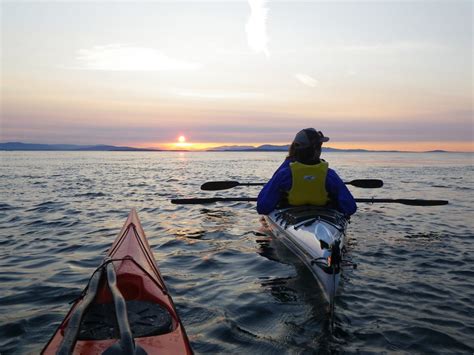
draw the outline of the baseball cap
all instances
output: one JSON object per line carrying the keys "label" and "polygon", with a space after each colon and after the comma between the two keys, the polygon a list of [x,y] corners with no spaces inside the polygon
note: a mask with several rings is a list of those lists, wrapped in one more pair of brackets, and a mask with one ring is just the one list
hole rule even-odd
{"label": "baseball cap", "polygon": [[321,131],[317,131],[313,128],[307,128],[298,132],[294,138],[293,142],[297,148],[306,148],[314,145],[317,143],[321,143],[329,141],[329,137],[324,136]]}

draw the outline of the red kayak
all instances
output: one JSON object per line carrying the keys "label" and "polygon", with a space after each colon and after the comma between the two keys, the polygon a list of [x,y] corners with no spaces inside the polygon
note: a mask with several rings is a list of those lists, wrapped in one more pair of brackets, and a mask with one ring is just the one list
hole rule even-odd
{"label": "red kayak", "polygon": [[76,301],[63,321],[43,350],[43,354],[193,354],[193,352],[170,295],[167,290],[135,210],[132,210],[125,223],[103,262],[92,275],[86,288]]}

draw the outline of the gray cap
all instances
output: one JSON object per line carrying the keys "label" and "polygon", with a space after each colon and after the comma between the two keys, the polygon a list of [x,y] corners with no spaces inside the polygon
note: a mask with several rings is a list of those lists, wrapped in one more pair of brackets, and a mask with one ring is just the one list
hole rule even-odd
{"label": "gray cap", "polygon": [[306,148],[312,146],[316,143],[321,143],[329,141],[329,137],[325,137],[321,131],[317,131],[313,128],[307,128],[298,132],[294,138],[293,142],[297,148]]}

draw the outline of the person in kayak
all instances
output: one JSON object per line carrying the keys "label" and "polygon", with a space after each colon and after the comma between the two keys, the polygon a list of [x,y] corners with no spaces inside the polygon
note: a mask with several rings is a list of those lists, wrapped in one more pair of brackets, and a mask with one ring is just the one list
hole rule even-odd
{"label": "person in kayak", "polygon": [[328,163],[320,158],[323,142],[329,141],[329,137],[324,136],[321,131],[317,131],[313,128],[306,128],[297,133],[294,140],[290,146],[288,156],[259,193],[257,203],[257,213],[262,214],[268,214],[278,207],[306,205],[327,206],[336,209],[347,216],[354,214],[357,208],[355,201],[352,195],[336,172],[328,167]]}

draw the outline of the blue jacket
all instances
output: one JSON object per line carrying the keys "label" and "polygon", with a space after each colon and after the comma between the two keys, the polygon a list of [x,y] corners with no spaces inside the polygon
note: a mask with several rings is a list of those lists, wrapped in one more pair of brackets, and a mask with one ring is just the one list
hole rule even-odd
{"label": "blue jacket", "polygon": [[[291,169],[289,165],[292,161],[290,159],[286,159],[277,170],[272,177],[259,193],[257,203],[257,212],[260,214],[268,214],[275,209],[282,196],[282,193],[290,190],[292,186],[292,176]],[[330,198],[332,202],[336,204],[337,209],[342,213],[349,216],[355,213],[357,208],[354,198],[344,183],[334,170],[329,168],[327,173],[325,186]]]}

